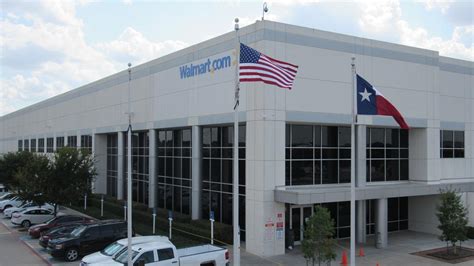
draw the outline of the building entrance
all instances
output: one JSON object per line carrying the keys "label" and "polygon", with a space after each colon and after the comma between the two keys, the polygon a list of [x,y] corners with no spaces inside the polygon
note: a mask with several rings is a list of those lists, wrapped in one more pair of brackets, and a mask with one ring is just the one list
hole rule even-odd
{"label": "building entrance", "polygon": [[300,244],[302,239],[305,237],[303,236],[306,224],[306,222],[313,213],[314,209],[312,205],[299,205],[297,206],[292,206],[291,208],[290,229],[292,230],[294,238],[295,244]]}

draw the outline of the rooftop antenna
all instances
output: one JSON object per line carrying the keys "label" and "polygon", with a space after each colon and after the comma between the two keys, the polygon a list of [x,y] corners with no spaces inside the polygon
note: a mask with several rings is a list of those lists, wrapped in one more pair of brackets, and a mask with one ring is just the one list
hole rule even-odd
{"label": "rooftop antenna", "polygon": [[262,18],[262,22],[264,19],[265,12],[266,14],[268,11],[268,7],[266,2],[263,3]]}

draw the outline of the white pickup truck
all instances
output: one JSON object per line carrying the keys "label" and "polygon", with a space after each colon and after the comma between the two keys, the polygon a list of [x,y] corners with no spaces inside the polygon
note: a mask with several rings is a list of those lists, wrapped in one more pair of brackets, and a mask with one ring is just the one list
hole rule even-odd
{"label": "white pickup truck", "polygon": [[[204,245],[180,249],[177,249],[168,239],[163,239],[162,241],[132,245],[132,261],[133,265],[142,266],[142,265],[151,266],[229,266],[229,253],[227,249],[211,245]],[[92,263],[87,265],[127,265],[128,254],[126,250],[114,257],[96,264]]]}

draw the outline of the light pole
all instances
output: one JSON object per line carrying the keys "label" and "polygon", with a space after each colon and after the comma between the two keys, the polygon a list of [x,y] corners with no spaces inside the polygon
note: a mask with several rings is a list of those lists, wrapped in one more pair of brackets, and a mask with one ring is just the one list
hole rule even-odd
{"label": "light pole", "polygon": [[131,80],[131,63],[128,63],[128,78],[129,76],[128,83],[128,125],[127,148],[128,146],[127,155],[127,171],[127,206],[128,204],[127,211],[127,252],[128,252],[127,256],[128,266],[132,266],[131,248],[132,228],[132,188],[131,190],[132,184],[132,173],[131,144],[132,127],[131,122],[131,116],[132,118],[131,109],[131,97],[130,99],[131,90],[130,86]]}
{"label": "light pole", "polygon": [[264,21],[264,17],[265,13],[269,12],[268,11],[268,7],[266,2],[263,3],[262,14],[262,21]]}
{"label": "light pole", "polygon": [[238,150],[239,140],[238,114],[239,98],[239,70],[240,48],[240,41],[238,32],[239,28],[239,20],[237,17],[235,20],[236,44],[236,63],[237,61],[235,72],[235,95],[234,118],[234,128],[233,163],[233,260],[234,258],[233,265],[236,266],[240,266],[240,238],[239,215],[239,187],[238,189],[239,181],[239,170],[238,166],[239,154]]}

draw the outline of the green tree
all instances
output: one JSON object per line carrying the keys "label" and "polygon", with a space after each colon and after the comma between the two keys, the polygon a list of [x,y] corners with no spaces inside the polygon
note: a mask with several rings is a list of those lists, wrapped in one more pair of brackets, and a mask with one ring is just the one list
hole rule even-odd
{"label": "green tree", "polygon": [[26,164],[32,160],[33,154],[27,151],[20,152],[10,152],[0,156],[0,183],[5,185],[8,189],[13,189],[19,186],[15,176],[19,169],[26,165]]}
{"label": "green tree", "polygon": [[16,189],[19,195],[26,201],[33,201],[39,204],[39,205],[43,205],[47,200],[47,196],[44,192],[49,185],[51,174],[51,165],[50,161],[46,156],[37,154],[32,154],[30,160],[26,164],[22,166],[16,171],[15,175],[15,179]]}
{"label": "green tree", "polygon": [[55,205],[55,213],[57,210],[57,205],[65,204],[78,201],[86,193],[90,193],[92,183],[96,175],[96,170],[94,164],[94,159],[91,153],[85,149],[78,150],[74,148],[66,147],[58,150],[55,154],[51,169],[51,175],[48,182],[49,184],[44,190],[47,200]]}
{"label": "green tree", "polygon": [[449,254],[449,244],[451,244],[454,254],[457,254],[457,242],[462,242],[467,240],[467,225],[468,221],[467,216],[467,208],[462,203],[460,194],[450,188],[445,190],[440,190],[441,194],[440,203],[437,207],[437,215],[439,222],[438,228],[441,230],[440,240],[445,241],[447,245],[447,251]]}
{"label": "green tree", "polygon": [[304,238],[302,241],[302,250],[307,263],[307,265],[310,260],[314,266],[317,261],[319,266],[324,262],[329,263],[336,258],[335,247],[336,241],[333,237],[335,232],[333,219],[331,219],[329,211],[325,208],[320,206],[316,206],[313,214],[306,223],[306,227],[304,231]]}

